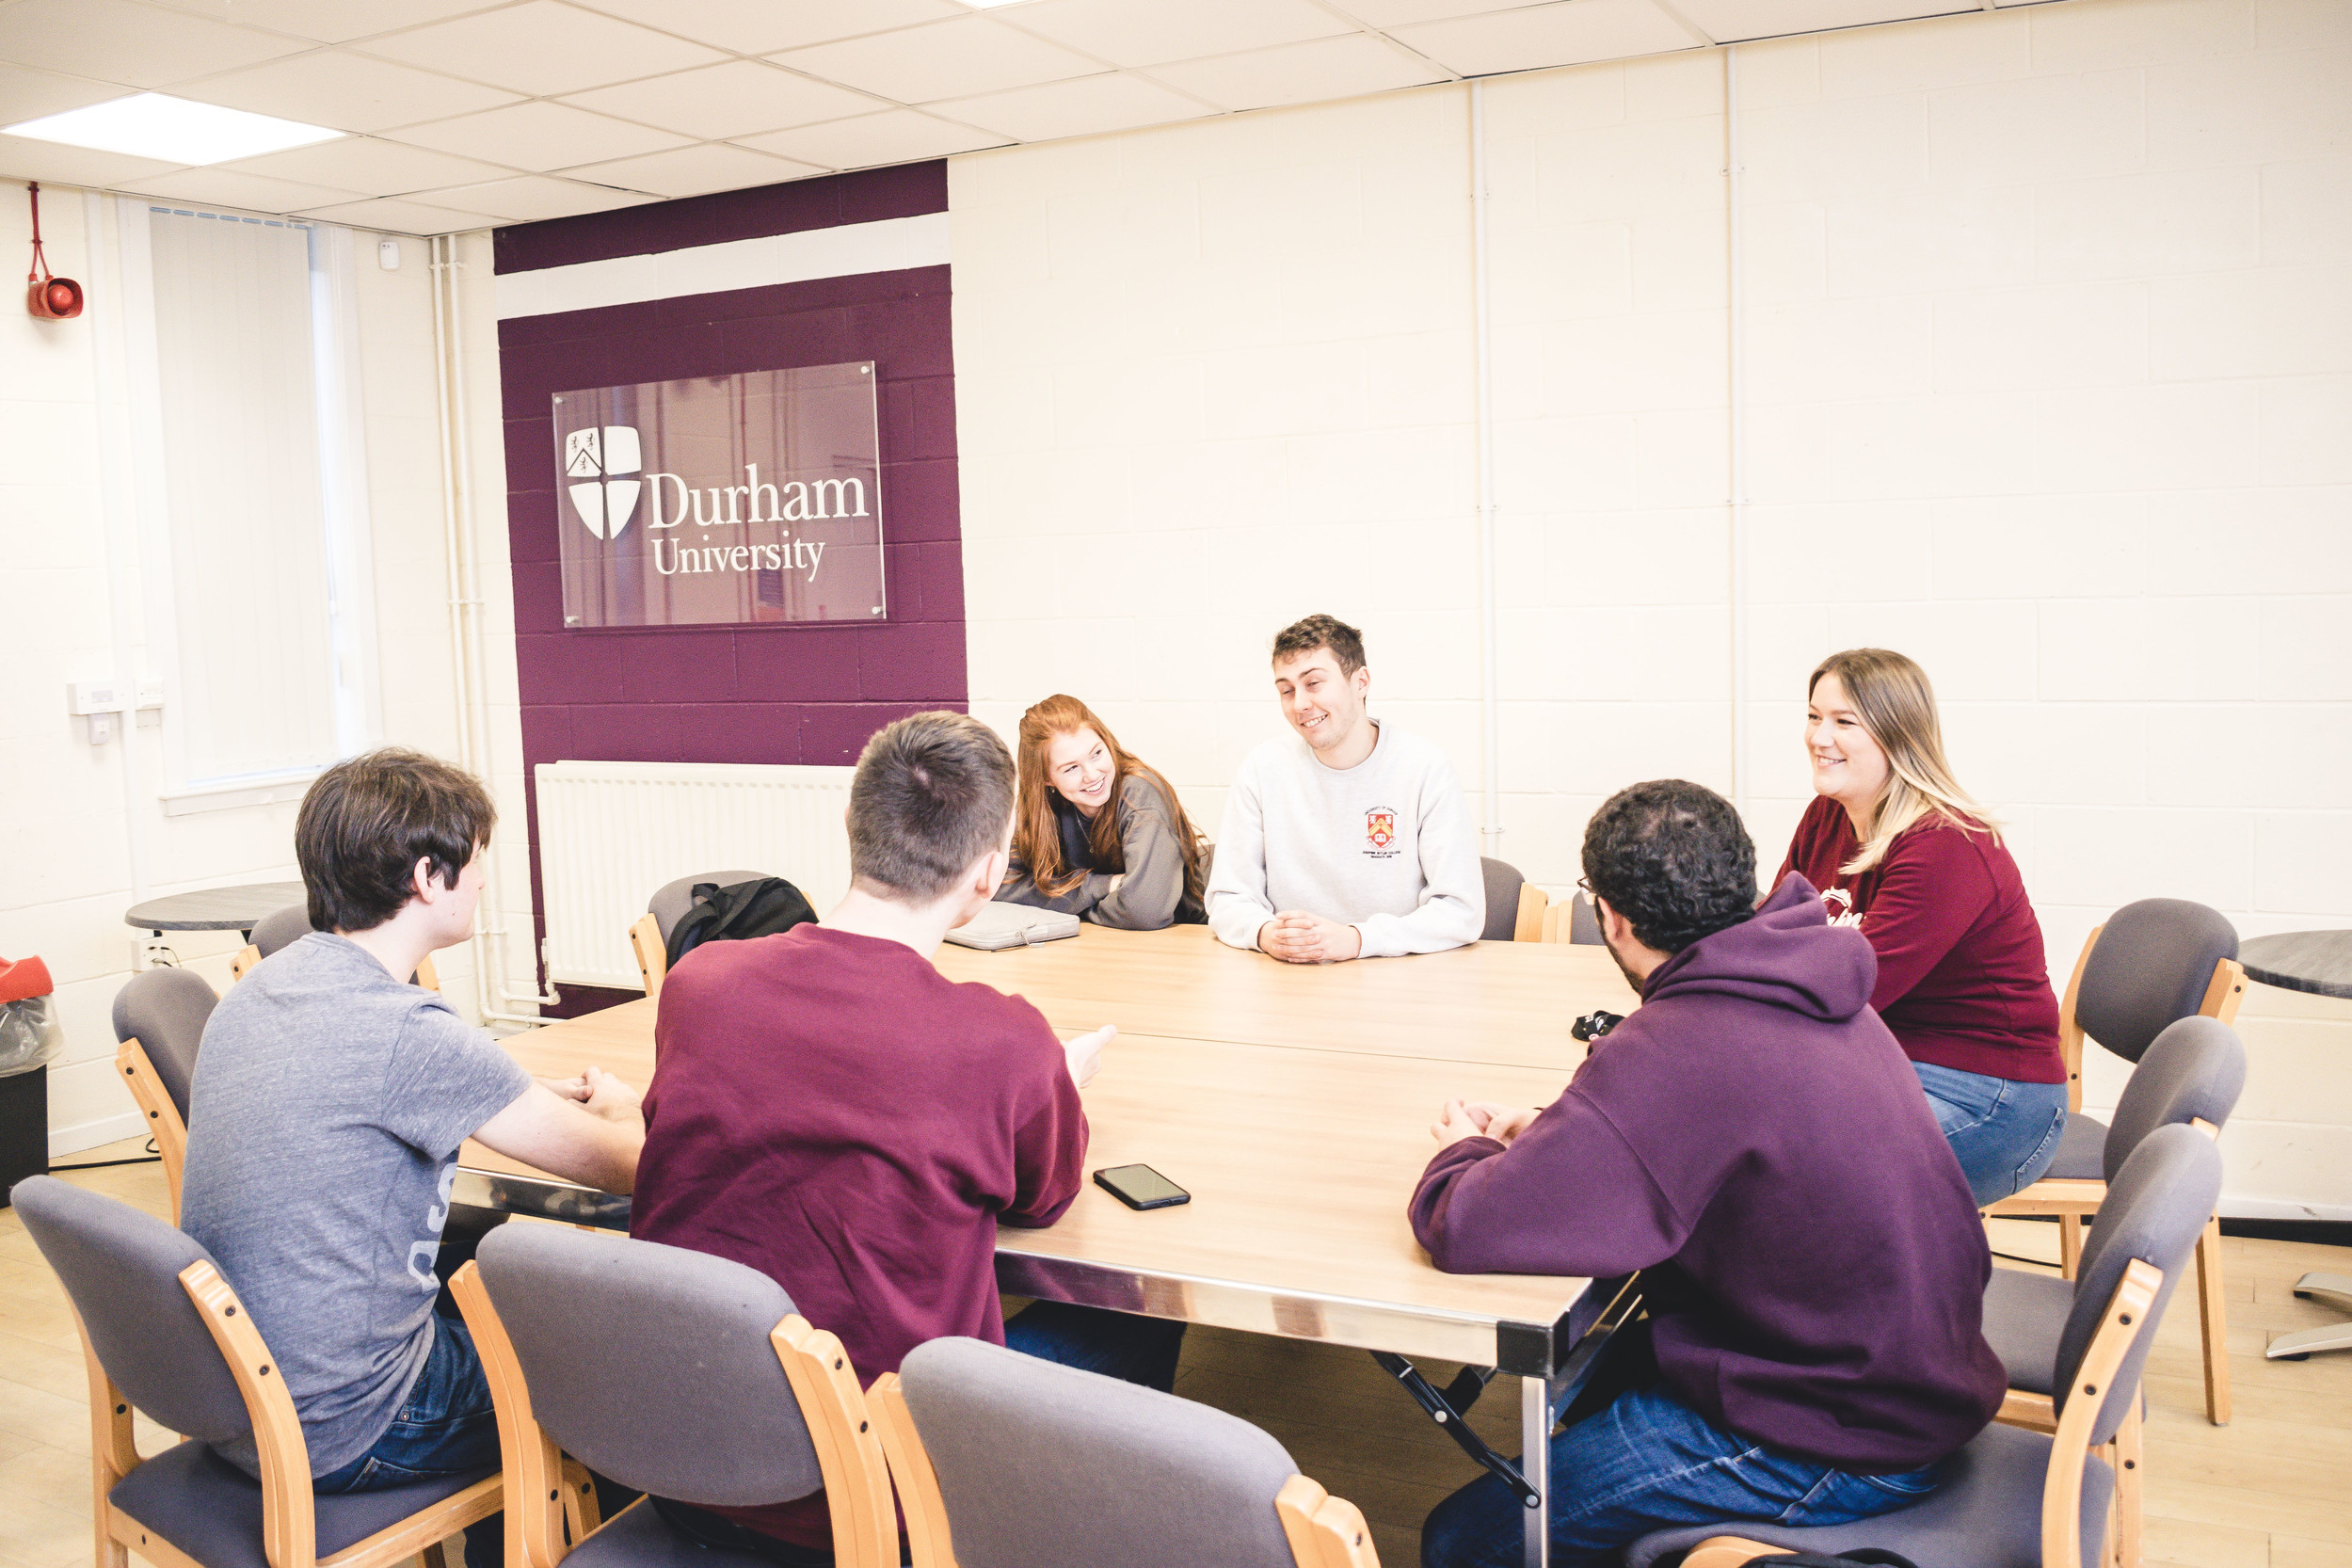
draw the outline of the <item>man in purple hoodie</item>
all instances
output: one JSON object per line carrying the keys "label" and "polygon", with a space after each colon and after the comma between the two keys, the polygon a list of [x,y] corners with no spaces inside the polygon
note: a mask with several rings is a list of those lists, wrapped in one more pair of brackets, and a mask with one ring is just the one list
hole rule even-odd
{"label": "man in purple hoodie", "polygon": [[[1608,944],[1643,1004],[1596,1046],[1559,1100],[1540,1111],[1448,1102],[1433,1132],[1442,1143],[1410,1205],[1414,1231],[1440,1270],[1605,1276],[1645,1271],[1649,1344],[1632,1344],[1626,1391],[1551,1439],[1553,1562],[1613,1563],[1622,1545],[1660,1528],[1717,1522],[1845,1523],[1916,1503],[1935,1487],[1938,1464],[1985,1427],[2004,1398],[2005,1371],[1979,1331],[1991,1257],[1969,1189],[1900,1048],[1869,1006],[1877,963],[1860,932],[1829,927],[1816,891],[1793,872],[1757,907],[1753,847],[1731,804],[1700,785],[1668,779],[1621,791],[1592,818],[1583,845],[1584,876]],[[1425,1568],[1500,1567],[1520,1560],[1523,1511],[1491,1475],[1440,1503],[1423,1529]]]}

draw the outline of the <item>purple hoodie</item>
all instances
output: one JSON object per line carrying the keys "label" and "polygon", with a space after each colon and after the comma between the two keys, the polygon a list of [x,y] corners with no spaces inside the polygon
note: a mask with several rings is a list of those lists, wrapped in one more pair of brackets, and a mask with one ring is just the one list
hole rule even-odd
{"label": "purple hoodie", "polygon": [[1800,1456],[1864,1474],[1907,1471],[1953,1453],[1991,1421],[2008,1381],[1979,1325],[1991,1256],[1969,1190],[1902,1050],[1869,1005],[1877,962],[1860,931],[1830,928],[1816,890],[1791,873],[1752,919],[1685,948],[1651,974],[1640,1008],[1599,1044],[1558,1099],[1507,1149],[1484,1137],[1458,1141],[1432,1159],[1411,1203],[1414,1232],[1442,1271],[1610,1276],[1646,1269],[1658,1372],[1672,1393],[1723,1429]]}

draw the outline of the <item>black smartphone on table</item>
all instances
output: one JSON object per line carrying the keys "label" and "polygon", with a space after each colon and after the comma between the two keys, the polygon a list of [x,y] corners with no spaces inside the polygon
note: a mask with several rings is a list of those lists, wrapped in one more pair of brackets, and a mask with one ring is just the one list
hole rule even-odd
{"label": "black smartphone on table", "polygon": [[1191,1194],[1148,1165],[1140,1163],[1098,1169],[1093,1173],[1093,1180],[1132,1209],[1144,1210],[1190,1203]]}

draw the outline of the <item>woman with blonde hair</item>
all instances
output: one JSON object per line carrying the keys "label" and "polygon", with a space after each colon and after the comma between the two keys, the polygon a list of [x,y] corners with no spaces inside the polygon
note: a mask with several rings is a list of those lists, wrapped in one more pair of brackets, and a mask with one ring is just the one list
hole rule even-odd
{"label": "woman with blonde hair", "polygon": [[1925,671],[1909,657],[1886,649],[1860,648],[1831,655],[1812,673],[1805,734],[1816,796],[1799,824],[1780,874],[1797,872],[1819,890],[1832,924],[1858,926],[1880,964],[1873,1004],[1910,1058],[1980,1208],[2038,1180],[2056,1152],[2067,1112],[2066,1073],[2040,929],[2017,868],[1992,819],[1960,787],[1945,759],[1933,691]]}
{"label": "woman with blonde hair", "polygon": [[1057,694],[1027,710],[1018,727],[1016,748],[1018,777],[1011,862],[1000,899],[1074,914],[1108,927],[1144,930],[1205,921],[1203,841],[1164,776],[1123,749],[1107,727],[1076,697]]}

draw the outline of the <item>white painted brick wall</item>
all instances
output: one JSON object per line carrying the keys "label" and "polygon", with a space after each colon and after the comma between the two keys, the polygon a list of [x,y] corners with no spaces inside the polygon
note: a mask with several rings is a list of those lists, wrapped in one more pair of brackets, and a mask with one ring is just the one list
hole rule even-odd
{"label": "white painted brick wall", "polygon": [[[2213,902],[2247,934],[2352,923],[2352,8],[2326,0],[2077,0],[1743,48],[1751,828],[1773,864],[1807,795],[1799,739],[1804,674],[1832,648],[1874,641],[1905,649],[1933,674],[1960,776],[2002,814],[2040,910],[2059,984],[2088,928],[2120,902],[2162,893]],[[1008,729],[1023,705],[1060,688],[1093,701],[1211,824],[1238,755],[1277,727],[1260,650],[1276,625],[1319,607],[1366,625],[1383,709],[1448,744],[1475,802],[1480,788],[1465,90],[1454,88],[957,159],[951,169],[973,711]],[[1573,880],[1582,822],[1611,789],[1662,774],[1729,784],[1727,220],[1721,57],[1697,53],[1487,83],[1501,547],[1502,853],[1556,891]],[[2243,1015],[2254,1076],[2230,1140],[2234,1210],[2352,1218],[2352,1007],[2258,988]],[[2090,1101],[2111,1105],[2123,1069],[2093,1052]]]}

